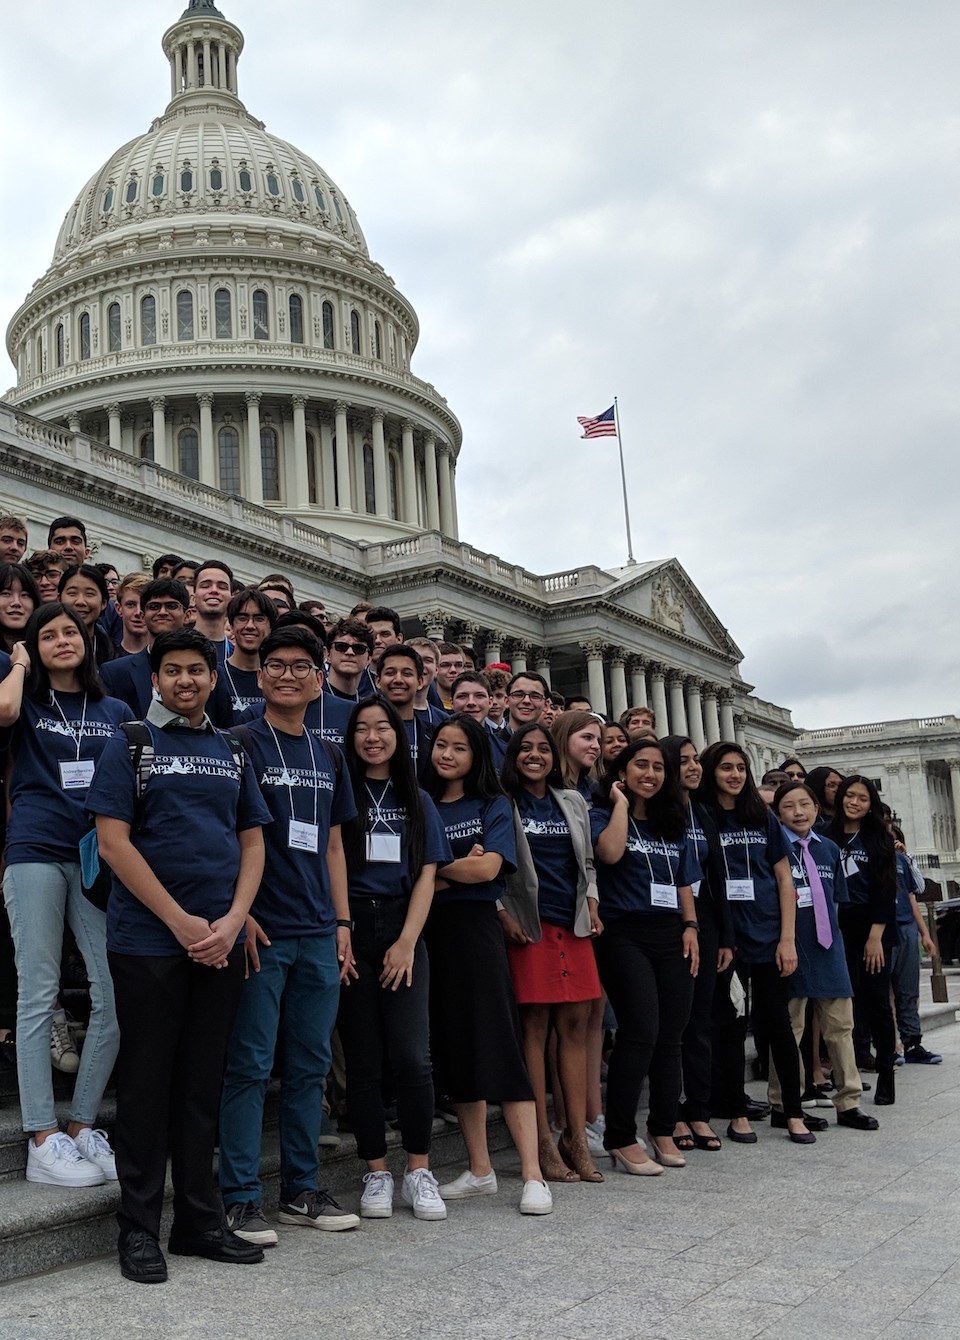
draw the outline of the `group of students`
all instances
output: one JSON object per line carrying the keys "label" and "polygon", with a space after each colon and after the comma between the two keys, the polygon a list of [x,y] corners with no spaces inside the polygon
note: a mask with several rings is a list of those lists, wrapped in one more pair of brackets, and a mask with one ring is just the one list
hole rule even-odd
{"label": "group of students", "polygon": [[[730,1141],[756,1142],[744,1086],[745,985],[749,985],[754,1031],[770,1049],[771,1124],[805,1145],[827,1124],[802,1107],[821,1070],[803,1076],[800,1045],[810,1001],[831,1061],[838,1126],[870,1131],[853,1038],[876,1046],[877,1103],[893,1103],[895,1051],[889,972],[897,931],[897,854],[871,781],[840,776],[830,798],[794,759],[767,808],[742,747],[724,741],[699,754],[687,737],[657,738],[648,707],[607,723],[582,699],[557,703],[542,675],[498,666],[470,670],[462,647],[404,635],[395,611],[364,606],[334,621],[318,601],[299,606],[280,574],[243,589],[220,559],[192,565],[168,554],[143,578],[121,580],[120,620],[112,632],[92,591],[77,605],[71,579],[89,580],[84,527],[73,517],[51,527],[49,555],[63,530],[79,541],[49,599],[19,561],[0,568],[0,718],[11,762],[3,892],[17,965],[16,1052],[29,1180],[73,1187],[120,1181],[119,1258],[124,1277],[149,1284],[168,1277],[159,1237],[167,1153],[175,1192],[168,1252],[247,1265],[279,1240],[262,1207],[260,1145],[267,1083],[280,1073],[280,1223],[340,1232],[392,1214],[396,1197],[420,1220],[446,1219],[447,1203],[498,1192],[487,1145],[486,1104],[499,1103],[521,1163],[521,1214],[552,1212],[551,1182],[604,1182],[595,1155],[630,1175],[660,1175],[693,1149],[720,1150],[710,1117],[727,1115]],[[50,1066],[65,925],[73,934],[90,978],[90,1016],[65,1131],[57,1123]],[[357,1216],[319,1187],[318,1141],[334,1028],[342,1047],[349,1118],[365,1170]],[[467,1150],[467,1168],[441,1187],[428,1167],[436,1090],[453,1102]],[[398,1194],[387,1162],[385,1099],[393,1097],[406,1164]],[[104,1088],[116,1069],[117,1112],[112,1144],[95,1124]],[[605,1007],[613,1014],[605,1101],[600,1088]],[[649,1080],[648,1147],[636,1128],[643,1081]],[[219,1141],[219,1191],[213,1192],[213,1153]]]}

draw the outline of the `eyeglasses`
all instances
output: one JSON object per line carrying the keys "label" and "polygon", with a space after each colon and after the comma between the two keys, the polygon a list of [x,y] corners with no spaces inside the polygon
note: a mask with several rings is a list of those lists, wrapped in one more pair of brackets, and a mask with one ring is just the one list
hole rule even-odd
{"label": "eyeglasses", "polygon": [[545,700],[545,695],[540,692],[521,691],[513,690],[508,695],[511,700],[520,701],[528,699],[533,703],[543,703]]}
{"label": "eyeglasses", "polygon": [[271,679],[281,679],[288,670],[295,679],[301,680],[305,679],[313,672],[317,671],[318,667],[310,661],[298,661],[291,663],[278,660],[268,660],[263,663],[262,668]]}
{"label": "eyeglasses", "polygon": [[248,623],[259,625],[268,623],[268,616],[262,613],[249,614],[247,613],[239,613],[233,620],[233,625]]}
{"label": "eyeglasses", "polygon": [[144,612],[175,612],[183,609],[183,607],[178,601],[149,601],[144,608]]}
{"label": "eyeglasses", "polygon": [[350,654],[358,656],[368,653],[368,649],[364,644],[348,642],[340,640],[336,640],[331,643],[331,649],[345,655]]}

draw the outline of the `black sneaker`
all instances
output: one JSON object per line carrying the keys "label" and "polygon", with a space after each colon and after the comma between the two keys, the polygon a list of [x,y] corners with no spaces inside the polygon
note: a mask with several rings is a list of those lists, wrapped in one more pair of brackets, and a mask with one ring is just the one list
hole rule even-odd
{"label": "black sneaker", "polygon": [[933,1053],[925,1048],[919,1042],[904,1050],[904,1063],[911,1063],[933,1065],[942,1063],[942,1055]]}
{"label": "black sneaker", "polygon": [[261,1206],[255,1202],[242,1202],[230,1206],[225,1213],[225,1223],[227,1228],[239,1238],[263,1247],[277,1245],[278,1239],[277,1233],[264,1219]]}
{"label": "black sneaker", "polygon": [[281,1223],[311,1227],[328,1231],[341,1231],[359,1227],[360,1220],[358,1215],[342,1210],[337,1203],[325,1190],[313,1191],[301,1192],[292,1202],[280,1201],[278,1218]]}

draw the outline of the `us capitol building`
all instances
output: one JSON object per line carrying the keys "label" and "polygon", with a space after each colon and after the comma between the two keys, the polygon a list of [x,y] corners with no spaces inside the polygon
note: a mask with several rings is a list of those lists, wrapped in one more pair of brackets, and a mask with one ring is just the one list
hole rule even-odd
{"label": "us capitol building", "polygon": [[761,772],[792,752],[796,733],[787,710],[756,698],[738,671],[742,653],[675,558],[645,562],[612,572],[589,566],[542,576],[464,543],[457,532],[456,472],[463,431],[442,394],[410,370],[419,331],[415,309],[370,253],[350,201],[317,162],[271,133],[242,104],[237,86],[243,35],[209,0],[193,0],[161,40],[170,71],[170,102],[146,133],[127,141],[93,176],[67,211],[50,264],[10,322],[6,340],[18,381],[0,405],[0,508],[26,516],[35,548],[55,515],[74,512],[85,520],[98,554],[124,571],[148,566],[159,552],[225,557],[243,579],[280,569],[291,575],[300,597],[317,595],[339,614],[362,598],[398,608],[408,632],[471,642],[490,660],[538,670],[563,692],[587,691],[596,709],[618,715],[628,704],[651,703],[661,728],[689,734],[699,746],[722,737],[740,740]]}

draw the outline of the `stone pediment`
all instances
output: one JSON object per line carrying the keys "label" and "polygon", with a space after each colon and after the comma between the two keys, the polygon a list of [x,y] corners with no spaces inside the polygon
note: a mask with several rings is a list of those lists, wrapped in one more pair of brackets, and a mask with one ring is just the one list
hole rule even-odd
{"label": "stone pediment", "polygon": [[620,569],[613,573],[616,583],[603,593],[603,600],[622,611],[637,615],[669,632],[709,647],[739,661],[743,655],[726,629],[678,561],[671,558]]}

